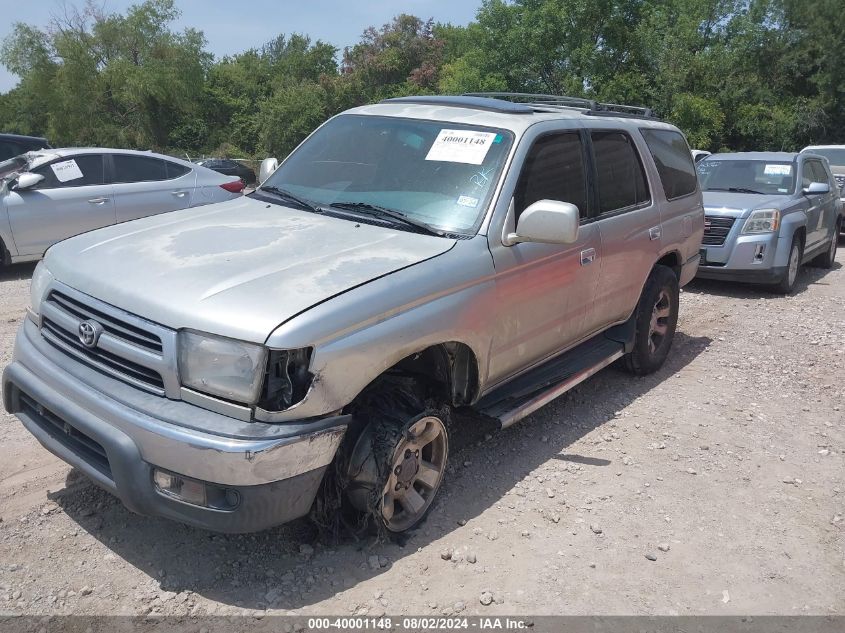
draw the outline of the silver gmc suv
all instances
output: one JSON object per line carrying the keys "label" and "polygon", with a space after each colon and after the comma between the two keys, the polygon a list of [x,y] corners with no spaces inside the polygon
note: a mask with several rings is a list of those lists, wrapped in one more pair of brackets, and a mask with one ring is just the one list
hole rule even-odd
{"label": "silver gmc suv", "polygon": [[689,148],[681,132],[641,109],[562,97],[502,95],[400,98],[350,110],[329,120],[300,145],[254,193],[240,199],[143,219],[77,236],[51,248],[32,276],[31,307],[16,340],[14,360],[3,372],[3,403],[44,446],[120,498],[129,509],[223,532],[257,531],[307,514],[324,518],[351,513],[393,533],[411,529],[425,516],[443,480],[449,448],[450,411],[458,408],[508,427],[617,359],[636,375],[658,370],[669,353],[678,317],[679,288],[695,276],[704,226],[703,205]]}
{"label": "silver gmc suv", "polygon": [[698,276],[711,279],[768,284],[779,292],[788,293],[793,290],[800,265],[810,261],[819,266],[829,269],[835,261],[840,223],[840,203],[836,184],[826,159],[811,153],[761,152],[713,154],[698,164],[706,216],[701,259]]}

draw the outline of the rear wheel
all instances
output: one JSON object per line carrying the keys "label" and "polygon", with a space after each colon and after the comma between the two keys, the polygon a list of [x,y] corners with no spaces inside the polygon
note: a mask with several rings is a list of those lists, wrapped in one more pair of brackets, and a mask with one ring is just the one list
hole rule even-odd
{"label": "rear wheel", "polygon": [[830,243],[825,253],[820,255],[813,260],[813,265],[819,267],[826,269],[830,269],[835,261],[836,254],[838,246],[839,236],[841,225],[841,220],[837,220],[836,225],[831,237]]}
{"label": "rear wheel", "polygon": [[663,365],[671,347],[677,324],[679,305],[679,290],[678,279],[671,269],[658,265],[652,271],[645,285],[637,308],[635,337],[633,350],[625,356],[625,363],[628,370],[637,375],[644,375],[654,372]]}

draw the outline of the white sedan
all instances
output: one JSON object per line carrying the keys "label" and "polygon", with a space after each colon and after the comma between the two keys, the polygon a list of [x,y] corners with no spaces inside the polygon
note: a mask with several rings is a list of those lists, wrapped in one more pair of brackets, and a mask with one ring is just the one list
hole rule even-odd
{"label": "white sedan", "polygon": [[51,245],[66,238],[98,228],[147,216],[223,201],[240,195],[244,185],[240,180],[183,160],[149,152],[99,148],[71,148],[42,150],[21,155],[0,163],[0,265],[40,259]]}

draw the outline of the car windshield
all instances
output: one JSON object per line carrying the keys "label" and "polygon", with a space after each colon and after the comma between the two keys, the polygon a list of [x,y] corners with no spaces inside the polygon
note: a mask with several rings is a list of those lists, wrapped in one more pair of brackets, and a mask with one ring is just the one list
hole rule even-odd
{"label": "car windshield", "polygon": [[[498,180],[512,142],[512,133],[502,130],[451,123],[377,116],[341,115],[327,122],[285,160],[260,189],[288,192],[318,207],[337,205],[367,215],[380,209],[400,214],[412,221],[448,233],[471,234],[477,229]],[[382,212],[378,220],[385,220],[387,216]]]}
{"label": "car windshield", "polygon": [[828,159],[830,164],[836,166],[845,166],[845,148],[816,148],[807,150],[808,153],[820,155]]}
{"label": "car windshield", "polygon": [[760,160],[724,160],[709,158],[699,163],[697,168],[702,191],[729,191],[739,193],[755,193],[771,195],[788,195],[794,191],[794,168],[791,162]]}

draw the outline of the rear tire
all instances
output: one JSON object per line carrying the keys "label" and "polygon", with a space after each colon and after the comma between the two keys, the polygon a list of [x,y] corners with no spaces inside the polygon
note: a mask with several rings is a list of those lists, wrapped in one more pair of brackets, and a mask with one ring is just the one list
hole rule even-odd
{"label": "rear tire", "polygon": [[635,375],[646,375],[658,370],[663,364],[669,353],[676,329],[679,309],[679,286],[678,279],[672,270],[662,265],[656,265],[646,282],[637,308],[635,333],[633,350],[624,357],[626,368]]}
{"label": "rear tire", "polygon": [[791,244],[787,267],[780,281],[774,286],[774,290],[781,294],[788,295],[793,291],[801,264],[803,252],[803,243],[800,235],[795,235]]}
{"label": "rear tire", "polygon": [[841,220],[838,219],[834,230],[832,234],[831,240],[826,252],[818,256],[813,260],[812,265],[818,267],[826,269],[830,269],[835,261],[836,253],[838,247],[839,235],[841,227]]}

